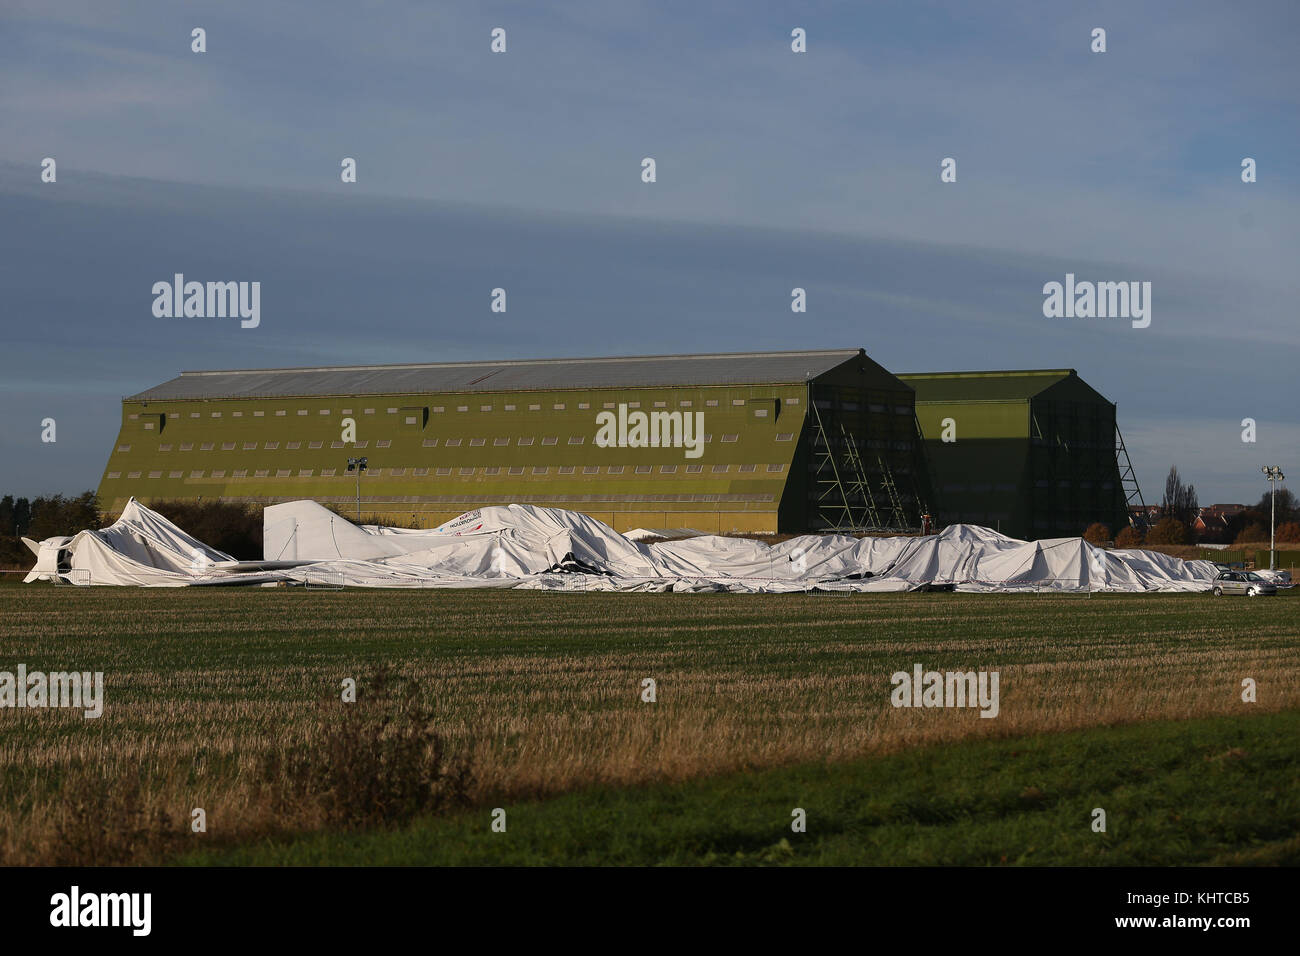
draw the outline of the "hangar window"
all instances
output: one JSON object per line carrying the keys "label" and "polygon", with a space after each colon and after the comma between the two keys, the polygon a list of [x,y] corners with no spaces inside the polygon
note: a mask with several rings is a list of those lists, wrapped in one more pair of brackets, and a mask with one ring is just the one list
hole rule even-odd
{"label": "hangar window", "polygon": [[266,470],[256,470],[254,477],[259,478],[267,477],[270,471]]}
{"label": "hangar window", "polygon": [[697,474],[702,472],[702,465],[696,464],[691,464],[686,467],[686,472],[689,474]]}
{"label": "hangar window", "polygon": [[341,415],[351,415],[353,410],[349,408],[341,409]]}
{"label": "hangar window", "polygon": [[710,399],[705,401],[706,407],[717,407],[719,403],[717,399]]}
{"label": "hangar window", "polygon": [[703,441],[706,443],[711,443],[713,440],[713,434],[705,434],[703,437]]}
{"label": "hangar window", "polygon": [[372,415],[376,412],[374,408],[363,408],[363,414],[368,415]]}
{"label": "hangar window", "polygon": [[785,399],[785,403],[789,405],[798,405],[800,401],[798,397],[794,397]]}
{"label": "hangar window", "polygon": [[764,408],[756,408],[754,412],[755,417],[767,417],[768,413],[768,409]]}
{"label": "hangar window", "polygon": [[422,440],[422,447],[436,447],[438,443],[438,439],[434,438],[432,439],[426,439]]}
{"label": "hangar window", "polygon": [[746,404],[746,401],[743,399],[733,399],[730,403],[734,406],[742,406]]}
{"label": "hangar window", "polygon": [[391,440],[387,439],[381,440],[376,440],[376,447],[381,448],[387,448],[391,446]]}
{"label": "hangar window", "polygon": [[318,415],[327,416],[331,414],[330,409],[327,408],[323,408],[318,411]]}
{"label": "hangar window", "polygon": [[471,438],[469,443],[470,447],[481,447],[485,445],[485,438]]}
{"label": "hangar window", "polygon": [[583,470],[583,474],[599,474],[599,466],[584,466]]}
{"label": "hangar window", "polygon": [[580,410],[586,410],[590,408],[590,403],[584,402],[577,403]]}
{"label": "hangar window", "polygon": [[613,466],[609,466],[606,473],[613,475],[622,474],[624,470],[624,466],[620,465]]}
{"label": "hangar window", "polygon": [[585,441],[585,436],[569,436],[567,443],[570,445],[582,445]]}
{"label": "hangar window", "polygon": [[286,477],[290,476],[290,469],[280,469],[276,471],[276,478]]}
{"label": "hangar window", "polygon": [[436,469],[436,476],[447,476],[451,474],[451,469],[448,467],[440,467]]}
{"label": "hangar window", "polygon": [[309,448],[314,449],[318,449],[323,446],[323,442],[319,441],[314,441],[309,443]]}
{"label": "hangar window", "polygon": [[361,441],[354,442],[354,447],[360,449],[368,448],[369,440]]}
{"label": "hangar window", "polygon": [[493,406],[489,404],[490,405],[480,405],[480,412],[490,412],[493,410]]}
{"label": "hangar window", "polygon": [[[194,447],[192,443],[182,443],[180,446],[180,451],[184,452],[191,451]],[[119,449],[119,451],[124,450],[129,450],[130,446],[125,446]]]}
{"label": "hangar window", "polygon": [[738,434],[723,434],[721,437],[721,441],[724,443],[735,443],[738,439]]}
{"label": "hangar window", "polygon": [[457,406],[457,412],[468,412],[468,406],[463,405],[461,406]]}
{"label": "hangar window", "polygon": [[498,475],[500,470],[498,466],[493,466],[485,468],[485,475]]}
{"label": "hangar window", "polygon": [[728,471],[729,467],[728,465],[720,465],[716,464],[712,466],[712,473],[724,473]]}
{"label": "hangar window", "polygon": [[533,475],[546,475],[550,469],[547,466],[535,466],[532,470]]}
{"label": "hangar window", "polygon": [[434,406],[431,410],[436,413],[441,413],[445,412],[445,406]]}
{"label": "hangar window", "polygon": [[170,452],[173,447],[171,444],[160,444],[158,450],[161,452]]}
{"label": "hangar window", "polygon": [[458,438],[448,439],[443,443],[447,447],[458,447],[462,444],[462,439]]}
{"label": "hangar window", "polygon": [[321,469],[321,477],[334,477],[336,473],[336,469],[332,468],[327,469]]}
{"label": "hangar window", "polygon": [[679,407],[688,408],[692,407],[693,403],[691,400],[683,400],[678,402]]}
{"label": "hangar window", "polygon": [[296,450],[300,448],[300,441],[294,441],[286,443],[286,450]]}
{"label": "hangar window", "polygon": [[540,410],[540,404],[529,404],[528,409],[530,411]]}
{"label": "hangar window", "polygon": [[308,409],[300,409],[295,412],[299,416],[308,416]]}
{"label": "hangar window", "polygon": [[236,478],[245,478],[247,475],[247,469],[238,469],[240,470],[236,470],[231,474]]}
{"label": "hangar window", "polygon": [[[840,404],[841,410],[846,411],[858,411],[860,407],[858,402],[852,401],[842,401]],[[883,411],[883,406],[876,409],[878,411]]]}
{"label": "hangar window", "polygon": [[283,417],[287,414],[285,410],[278,410],[274,413],[276,417]]}
{"label": "hangar window", "polygon": [[565,403],[557,403],[553,405],[553,410],[565,410],[566,406]]}
{"label": "hangar window", "polygon": [[914,412],[910,406],[900,405],[898,406],[894,406],[894,413],[900,415],[910,415]]}
{"label": "hangar window", "polygon": [[404,475],[406,469],[403,467],[399,468],[395,468],[391,469],[391,475],[395,477]]}
{"label": "hangar window", "polygon": [[522,475],[524,472],[524,468],[521,466],[513,466],[508,469],[508,475]]}
{"label": "hangar window", "polygon": [[177,479],[183,477],[183,471],[172,471],[167,475],[171,479]]}
{"label": "hangar window", "polygon": [[119,445],[117,448],[117,452],[128,452],[132,449],[130,445]]}
{"label": "hangar window", "polygon": [[264,446],[265,450],[274,450],[279,448],[279,442],[266,442]]}
{"label": "hangar window", "polygon": [[504,404],[504,411],[515,411],[517,407],[515,404]]}
{"label": "hangar window", "polygon": [[216,479],[220,479],[224,478],[226,474],[225,470],[216,470],[212,472],[212,478]]}
{"label": "hangar window", "polygon": [[765,469],[769,472],[781,472],[785,466],[783,464],[768,464]]}
{"label": "hangar window", "polygon": [[509,437],[498,437],[493,439],[493,445],[497,447],[508,446],[510,441]]}
{"label": "hangar window", "polygon": [[265,417],[265,412],[260,410],[253,411],[253,417]]}
{"label": "hangar window", "polygon": [[639,409],[641,404],[638,400],[638,402],[631,402],[627,403],[627,407],[631,409]]}
{"label": "hangar window", "polygon": [[575,469],[574,466],[561,466],[559,469],[559,473],[562,475],[569,475],[574,474]]}
{"label": "hangar window", "polygon": [[152,471],[147,473],[147,479],[156,479],[161,478],[161,471]]}
{"label": "hangar window", "polygon": [[404,416],[404,423],[407,425],[414,425],[418,423],[418,420],[416,416]]}
{"label": "hangar window", "polygon": [[121,477],[121,472],[108,472],[108,478],[113,479],[117,479]]}
{"label": "hangar window", "polygon": [[133,472],[128,472],[127,479],[138,479],[141,473],[138,471]]}
{"label": "hangar window", "polygon": [[653,403],[653,407],[658,408],[662,408],[666,407],[666,402],[662,401],[656,401]]}
{"label": "hangar window", "polygon": [[753,472],[756,470],[756,466],[752,464],[744,464],[739,466],[739,471],[743,473]]}
{"label": "hangar window", "polygon": [[[203,478],[204,474],[205,474],[204,470],[190,471],[190,479],[198,479]],[[135,474],[138,476],[138,473]]]}
{"label": "hangar window", "polygon": [[232,417],[243,417],[244,412],[240,411],[232,411]]}
{"label": "hangar window", "polygon": [[776,435],[776,441],[791,441],[793,438],[793,433],[780,433]]}
{"label": "hangar window", "polygon": [[222,442],[222,451],[235,450],[235,442]]}
{"label": "hangar window", "polygon": [[427,476],[429,471],[428,467],[424,467],[420,468],[415,468],[413,472],[414,475],[420,477]]}
{"label": "hangar window", "polygon": [[211,451],[214,447],[214,443],[208,442],[200,444],[200,451]]}
{"label": "hangar window", "polygon": [[649,465],[639,465],[635,467],[635,474],[646,474],[651,473],[653,467]]}
{"label": "hangar window", "polygon": [[474,468],[470,467],[463,467],[459,469],[459,475],[464,476],[472,476],[474,473]]}
{"label": "hangar window", "polygon": [[516,445],[521,446],[530,446],[534,443],[534,439],[531,437],[521,437],[517,439]]}
{"label": "hangar window", "polygon": [[155,428],[155,422],[148,422],[143,424],[143,428],[146,430],[151,430]]}
{"label": "hangar window", "polygon": [[346,443],[339,441],[331,441],[330,446],[332,448],[344,448]]}
{"label": "hangar window", "polygon": [[542,440],[542,445],[545,446],[551,445],[552,446],[558,444],[558,437],[554,436],[548,437],[544,436]]}
{"label": "hangar window", "polygon": [[314,473],[314,469],[300,469],[298,472],[298,477],[312,477]]}
{"label": "hangar window", "polygon": [[395,407],[388,407],[385,411],[389,414],[396,414],[399,410]]}
{"label": "hangar window", "polygon": [[612,402],[606,402],[601,406],[605,409],[613,409],[617,406]]}
{"label": "hangar window", "polygon": [[221,418],[223,413],[221,412],[212,412],[211,415],[212,418]]}
{"label": "hangar window", "polygon": [[660,473],[665,474],[674,474],[677,470],[677,465],[664,465],[660,467]]}
{"label": "hangar window", "polygon": [[139,420],[139,413],[132,413],[127,416],[131,420]]}
{"label": "hangar window", "polygon": [[197,412],[191,412],[188,416],[192,419],[199,418],[201,413]]}

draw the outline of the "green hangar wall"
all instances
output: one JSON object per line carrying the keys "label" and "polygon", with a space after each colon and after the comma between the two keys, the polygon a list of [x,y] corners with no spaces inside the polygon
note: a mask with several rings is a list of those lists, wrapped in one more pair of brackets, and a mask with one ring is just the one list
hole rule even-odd
{"label": "green hangar wall", "polygon": [[[356,478],[347,472],[347,458],[366,456],[369,468],[360,479],[360,512],[366,517],[431,528],[478,506],[519,503],[579,510],[620,529],[690,527],[718,533],[822,530],[829,527],[916,527],[928,495],[911,388],[856,349],[843,350],[190,372],[123,400],[121,429],[99,487],[100,506],[112,516],[129,500],[220,500],[266,504],[307,497],[351,514],[356,506]],[[653,436],[687,439],[696,420],[703,424],[697,456],[685,445],[640,444],[634,427],[638,412],[653,418]],[[623,444],[597,442],[610,419],[622,423]]]}
{"label": "green hangar wall", "polygon": [[1079,378],[1074,369],[1058,370],[927,373],[898,376],[915,390],[917,412],[936,503],[937,524],[967,522],[1000,529],[1004,533],[1027,539],[1079,535],[1093,522],[1103,522],[1115,531],[1127,524],[1126,496],[1116,456],[1116,406]]}

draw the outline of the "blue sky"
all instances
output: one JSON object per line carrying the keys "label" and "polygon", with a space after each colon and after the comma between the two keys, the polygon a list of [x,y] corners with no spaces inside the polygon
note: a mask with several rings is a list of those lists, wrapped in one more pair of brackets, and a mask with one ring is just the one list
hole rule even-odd
{"label": "blue sky", "polygon": [[[1293,3],[399,3],[10,2],[0,17],[0,248],[7,348],[0,360],[0,491],[30,494],[94,487],[114,439],[120,398],[190,368],[860,346],[892,371],[1071,366],[1113,401],[1148,499],[1174,463],[1208,501],[1254,501],[1265,489],[1260,464],[1300,468],[1297,414],[1300,88],[1295,63],[1300,6]],[[154,318],[150,287],[173,275],[262,282],[262,324]],[[1043,318],[1041,286],[1069,272],[1083,279],[1152,281],[1153,324]],[[791,287],[808,289],[808,314],[789,313]],[[489,291],[508,288],[509,312],[489,313]],[[358,159],[358,183],[339,182],[341,157]],[[40,443],[40,419],[57,418],[58,443]],[[957,158],[958,182],[939,183],[939,161]],[[489,32],[506,28],[508,53],[489,53]],[[1242,157],[1258,160],[1259,182],[1240,182]],[[58,183],[40,183],[40,160],[57,159]],[[807,29],[808,53],[790,52],[790,29]],[[1107,29],[1107,53],[1089,52],[1091,28]],[[658,183],[639,181],[643,156],[657,159]],[[1240,442],[1242,418],[1258,420],[1258,443]],[[206,28],[208,52],[190,52],[190,30]]]}

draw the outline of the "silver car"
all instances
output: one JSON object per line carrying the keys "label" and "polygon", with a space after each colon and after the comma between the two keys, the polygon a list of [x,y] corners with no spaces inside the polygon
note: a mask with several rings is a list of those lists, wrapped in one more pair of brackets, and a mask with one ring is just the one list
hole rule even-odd
{"label": "silver car", "polygon": [[1254,572],[1244,571],[1226,571],[1219,574],[1214,581],[1212,591],[1215,596],[1230,595],[1243,595],[1251,597],[1265,595],[1276,595],[1277,587]]}

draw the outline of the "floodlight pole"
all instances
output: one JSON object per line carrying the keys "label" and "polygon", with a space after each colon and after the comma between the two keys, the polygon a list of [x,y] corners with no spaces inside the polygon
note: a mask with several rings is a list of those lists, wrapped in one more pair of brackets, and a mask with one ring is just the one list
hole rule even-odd
{"label": "floodlight pole", "polygon": [[1286,479],[1279,466],[1264,466],[1262,470],[1270,484],[1271,492],[1270,543],[1270,571],[1275,570],[1275,534],[1276,512],[1276,482]]}
{"label": "floodlight pole", "polygon": [[360,481],[361,473],[366,470],[368,462],[367,457],[349,458],[348,461],[347,471],[356,473],[356,493],[357,523],[360,524],[361,520],[360,497]]}

